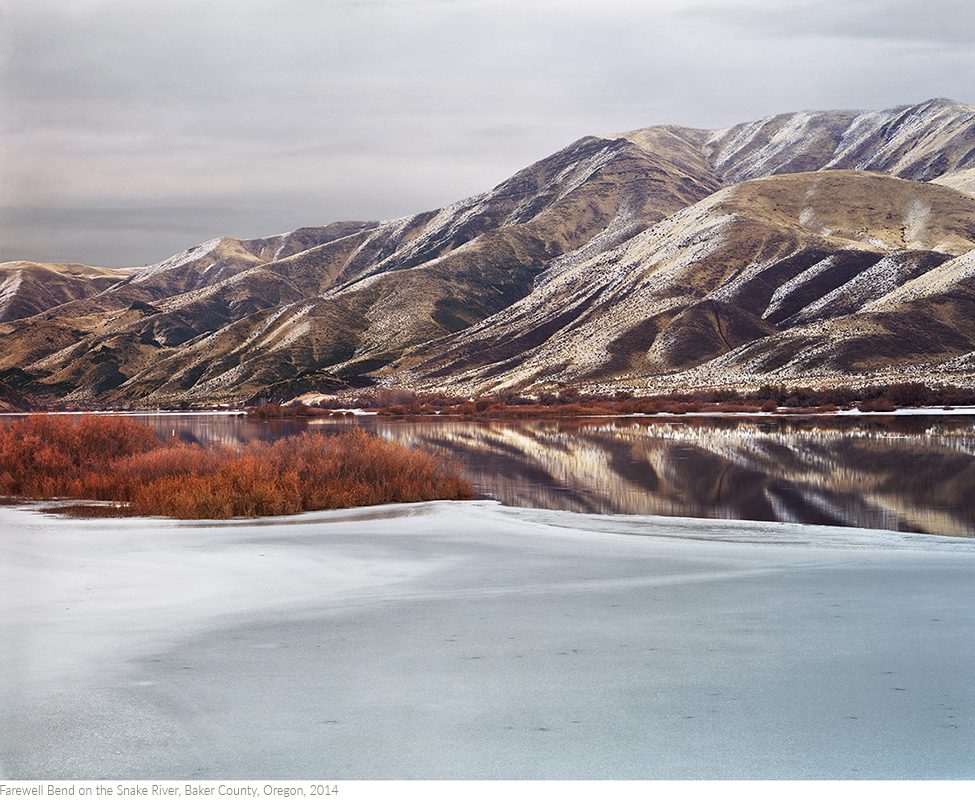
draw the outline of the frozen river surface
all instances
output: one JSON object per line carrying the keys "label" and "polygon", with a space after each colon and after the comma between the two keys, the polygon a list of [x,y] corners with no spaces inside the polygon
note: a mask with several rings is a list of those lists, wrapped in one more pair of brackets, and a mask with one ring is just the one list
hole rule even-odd
{"label": "frozen river surface", "polygon": [[185,523],[155,519],[77,520],[0,506],[0,777],[15,778],[356,778],[974,778],[975,759],[975,540],[768,523],[578,515],[476,502],[427,504],[311,514],[276,520]]}

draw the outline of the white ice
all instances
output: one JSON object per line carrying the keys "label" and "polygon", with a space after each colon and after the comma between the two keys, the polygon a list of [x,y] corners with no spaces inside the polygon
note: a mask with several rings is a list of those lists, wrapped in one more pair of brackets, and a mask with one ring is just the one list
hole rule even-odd
{"label": "white ice", "polygon": [[789,778],[973,778],[975,770],[975,540],[773,523],[597,516],[508,508],[489,502],[444,502],[227,522],[177,522],[158,519],[77,520],[20,507],[0,507],[0,778],[104,778],[211,779],[252,778]]}

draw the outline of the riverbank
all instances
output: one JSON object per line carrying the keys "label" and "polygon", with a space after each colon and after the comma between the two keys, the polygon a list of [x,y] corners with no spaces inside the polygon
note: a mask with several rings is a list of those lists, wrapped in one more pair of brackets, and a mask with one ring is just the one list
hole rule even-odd
{"label": "riverbank", "polygon": [[503,507],[491,502],[435,502],[253,520],[185,523],[159,519],[76,520],[19,507],[0,507],[0,606],[2,613],[0,771],[3,778],[609,778],[902,779],[975,777],[975,709],[969,676],[975,650],[975,544],[971,540],[786,524],[584,515]]}

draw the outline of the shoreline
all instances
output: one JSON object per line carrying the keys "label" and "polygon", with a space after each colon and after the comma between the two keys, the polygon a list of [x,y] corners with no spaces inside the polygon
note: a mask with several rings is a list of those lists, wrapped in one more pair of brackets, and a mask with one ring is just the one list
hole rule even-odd
{"label": "shoreline", "polygon": [[[882,418],[902,416],[975,416],[975,406],[945,407],[941,406],[898,407],[888,411],[864,410],[854,407],[823,411],[812,408],[807,409],[766,411],[724,411],[713,409],[680,412],[564,414],[556,413],[520,416],[515,413],[504,415],[483,415],[465,416],[458,414],[429,413],[385,415],[372,408],[351,408],[304,415],[285,415],[261,417],[262,421],[334,419],[350,416],[386,417],[413,420],[435,420],[485,422],[553,421],[598,419],[645,420],[678,420],[688,418],[741,418],[776,419],[849,417]],[[249,416],[246,407],[227,409],[109,409],[10,411],[0,411],[0,418],[7,417],[19,418],[36,414],[49,414],[57,416],[98,415],[115,415],[131,417],[154,416]]]}

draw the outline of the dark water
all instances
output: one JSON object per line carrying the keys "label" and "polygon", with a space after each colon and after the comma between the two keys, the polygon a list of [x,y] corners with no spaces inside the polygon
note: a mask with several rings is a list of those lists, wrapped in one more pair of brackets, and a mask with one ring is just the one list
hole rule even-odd
{"label": "dark water", "polygon": [[623,419],[574,421],[478,422],[422,419],[409,420],[369,417],[258,422],[239,415],[157,414],[140,417],[165,436],[175,435],[186,441],[236,443],[257,439],[268,440],[312,430],[329,431],[357,425],[404,444],[441,451],[460,462],[478,494],[509,505],[608,514],[642,514],[780,521],[861,527],[975,537],[975,416],[876,416],[823,418],[739,418]]}

